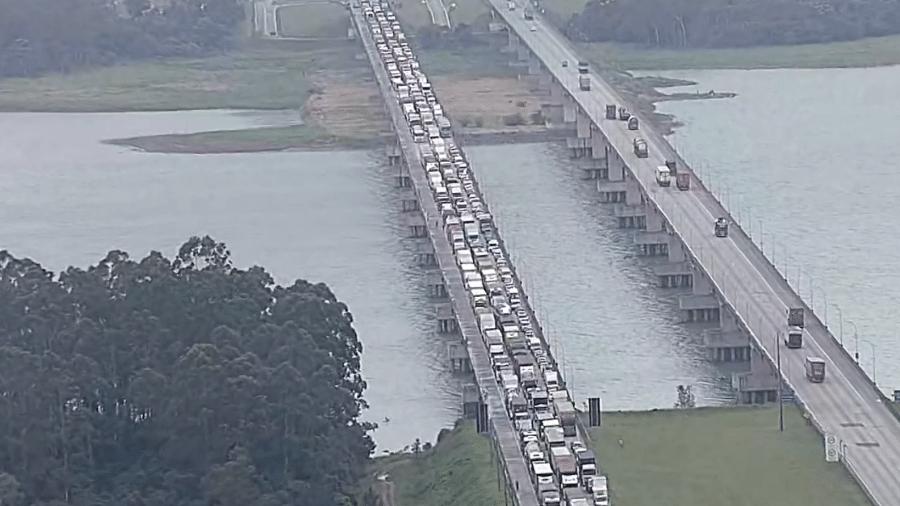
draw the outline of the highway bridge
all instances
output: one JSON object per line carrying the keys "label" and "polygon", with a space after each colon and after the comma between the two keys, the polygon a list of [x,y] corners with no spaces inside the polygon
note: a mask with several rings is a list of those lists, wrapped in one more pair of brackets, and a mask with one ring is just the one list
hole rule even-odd
{"label": "highway bridge", "polygon": [[[510,48],[548,94],[548,109],[555,109],[557,119],[574,125],[577,135],[567,142],[575,155],[590,157],[595,165],[599,190],[606,194],[606,200],[642,209],[644,231],[639,233],[639,241],[655,246],[675,266],[681,265],[692,276],[693,294],[681,302],[688,319],[720,320],[724,335],[745,334],[750,338],[752,371],[743,387],[771,392],[778,381],[766,381],[766,375],[772,375],[776,355],[780,353],[783,376],[815,426],[825,435],[835,436],[838,457],[858,480],[873,502],[880,506],[900,506],[900,422],[886,405],[887,399],[806,305],[740,227],[732,224],[729,238],[714,236],[714,220],[730,214],[693,173],[691,191],[680,191],[674,187],[661,187],[655,182],[656,168],[668,160],[676,160],[680,171],[690,167],[661,136],[643,120],[639,131],[628,130],[624,121],[605,119],[606,104],[628,105],[599,74],[591,72],[592,90],[584,91],[579,88],[577,64],[580,56],[569,41],[536,13],[533,20],[523,19],[523,6],[509,11],[506,0],[487,0],[495,19],[501,18],[508,27]],[[788,350],[779,344],[786,329],[786,311],[792,307],[805,307],[807,316],[803,348]],[[826,380],[821,384],[806,380],[804,364],[807,356],[819,356],[826,362]],[[646,159],[635,156],[632,142],[637,135],[646,139],[649,155]]]}

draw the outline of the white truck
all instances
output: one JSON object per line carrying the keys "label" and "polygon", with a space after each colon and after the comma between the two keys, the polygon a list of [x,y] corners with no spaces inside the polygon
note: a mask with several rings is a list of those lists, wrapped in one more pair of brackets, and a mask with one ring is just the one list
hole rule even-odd
{"label": "white truck", "polygon": [[670,172],[669,168],[666,166],[658,166],[656,169],[656,181],[660,187],[669,187],[671,183]]}
{"label": "white truck", "polygon": [[609,506],[608,481],[606,476],[595,476],[591,481],[591,492],[595,506]]}

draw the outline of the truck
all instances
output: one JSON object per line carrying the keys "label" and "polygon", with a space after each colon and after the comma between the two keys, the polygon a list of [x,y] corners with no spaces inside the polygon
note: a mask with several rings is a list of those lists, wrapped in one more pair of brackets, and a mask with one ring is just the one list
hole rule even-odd
{"label": "truck", "polygon": [[558,480],[562,488],[579,487],[577,466],[575,458],[567,448],[563,447],[551,448],[551,462],[554,468]]}
{"label": "truck", "polygon": [[526,7],[523,12],[523,16],[525,20],[532,20],[534,19],[533,12],[530,7]]}
{"label": "truck", "polygon": [[721,217],[716,220],[714,227],[715,236],[720,238],[724,238],[728,236],[728,221],[723,217]]}
{"label": "truck", "polygon": [[789,308],[787,316],[789,326],[796,326],[800,328],[804,328],[804,308]]}
{"label": "truck", "polygon": [[579,77],[579,87],[581,91],[590,91],[591,85],[590,76],[582,73]]}
{"label": "truck", "polygon": [[591,482],[591,493],[595,506],[609,506],[608,479],[606,476],[600,475],[602,476],[596,476]]}
{"label": "truck", "polygon": [[664,166],[658,166],[656,169],[656,181],[660,187],[669,187],[671,182],[669,169]]}
{"label": "truck", "polygon": [[630,130],[638,130],[639,126],[639,121],[637,117],[635,116],[630,116],[627,122],[627,128]]}
{"label": "truck", "polygon": [[631,116],[631,115],[627,110],[625,107],[619,107],[618,111],[619,119],[620,120],[627,121]]}
{"label": "truck", "polygon": [[648,151],[646,141],[640,138],[635,138],[633,141],[633,146],[634,152],[638,158],[648,158]]}
{"label": "truck", "polygon": [[508,1],[507,3],[507,7],[509,11],[513,11],[516,9],[516,5],[515,2],[512,1]]}
{"label": "truck", "polygon": [[574,404],[573,402],[567,399],[555,399],[553,403],[555,412],[560,422],[565,436],[570,437],[577,435],[576,421],[577,415]]}
{"label": "truck", "polygon": [[807,379],[811,382],[820,383],[824,381],[825,377],[825,362],[822,358],[807,356],[805,363],[805,371]]}
{"label": "truck", "polygon": [[785,335],[784,341],[787,348],[793,349],[802,348],[802,340],[803,328],[796,326],[789,326]]}
{"label": "truck", "polygon": [[579,61],[578,64],[578,70],[579,74],[588,74],[589,72],[589,66],[588,62],[584,61]]}
{"label": "truck", "polygon": [[669,168],[670,172],[673,176],[677,174],[678,173],[676,161],[672,160],[665,160],[665,165]]}
{"label": "truck", "polygon": [[560,447],[565,447],[565,437],[562,429],[558,427],[548,427],[544,429],[544,438],[549,448]]}
{"label": "truck", "polygon": [[596,459],[594,453],[590,450],[585,450],[574,453],[578,467],[579,482],[586,491],[590,491],[591,482],[596,476],[597,471],[596,466]]}
{"label": "truck", "polygon": [[685,172],[681,172],[676,174],[675,179],[676,177],[676,187],[679,189],[677,190],[686,191],[690,189],[690,174]]}
{"label": "truck", "polygon": [[615,120],[617,116],[617,112],[616,105],[614,104],[607,104],[605,108],[605,115],[606,119],[608,119]]}

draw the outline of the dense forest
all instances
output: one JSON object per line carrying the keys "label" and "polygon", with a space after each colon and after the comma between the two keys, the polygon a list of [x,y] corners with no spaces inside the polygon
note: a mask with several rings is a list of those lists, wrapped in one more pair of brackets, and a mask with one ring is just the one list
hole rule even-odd
{"label": "dense forest", "polygon": [[575,40],[597,42],[611,41],[641,44],[654,47],[676,48],[697,47],[732,47],[829,42],[900,33],[900,0],[590,0],[581,13],[572,17],[567,26],[568,35]]}
{"label": "dense forest", "polygon": [[227,49],[235,43],[239,24],[245,17],[244,2],[239,0],[74,0],[0,0],[0,77],[37,75],[48,72],[66,72],[89,65],[105,65],[128,60],[165,56],[194,56]]}
{"label": "dense forest", "polygon": [[277,286],[262,267],[241,270],[232,266],[227,247],[208,238],[188,240],[172,260],[156,252],[137,262],[121,251],[111,251],[103,260],[85,270],[74,267],[55,275],[31,260],[0,254],[0,506],[267,506],[352,504],[351,494],[373,448],[368,425],[359,421],[365,385],[360,375],[360,348],[347,307],[336,299],[327,286],[300,280],[288,287]]}

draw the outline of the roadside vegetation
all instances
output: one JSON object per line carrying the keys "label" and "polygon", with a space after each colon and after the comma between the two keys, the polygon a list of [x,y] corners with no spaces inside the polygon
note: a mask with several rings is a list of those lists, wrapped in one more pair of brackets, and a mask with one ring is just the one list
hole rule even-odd
{"label": "roadside vegetation", "polygon": [[340,505],[355,495],[374,446],[368,434],[372,426],[359,420],[366,386],[360,375],[361,347],[348,310],[324,284],[297,280],[289,286],[278,286],[261,266],[243,270],[233,267],[227,247],[207,237],[188,240],[171,259],[155,251],[140,261],[114,250],[94,265],[58,273],[47,272],[38,263],[0,251],[0,389],[4,394],[0,409],[0,502],[5,506],[195,506],[199,504],[226,506]]}
{"label": "roadside vegetation", "polygon": [[[471,506],[504,504],[502,487],[497,480],[497,470],[490,439],[486,436],[477,433],[473,421],[459,421],[453,430],[444,430],[439,434],[437,443],[432,447],[417,448],[413,445],[412,452],[376,458],[364,486],[369,491],[367,505],[378,506]],[[379,480],[378,475],[388,479]]]}
{"label": "roadside vegetation", "polygon": [[300,5],[289,5],[281,7],[277,10],[277,21],[280,35],[285,37],[334,38],[345,38],[350,24],[346,9],[334,3],[325,2]]}
{"label": "roadside vegetation", "polygon": [[51,72],[69,72],[83,68],[161,57],[210,55],[233,47],[238,39],[239,28],[245,17],[244,2],[237,0],[168,0],[164,2],[152,2],[148,0],[127,0],[120,2],[100,0],[27,0],[0,0],[0,77],[17,76],[33,76]]}
{"label": "roadside vegetation", "polygon": [[840,0],[822,0],[814,3],[797,0],[756,0],[752,2],[735,2],[727,0],[628,0],[591,0],[585,6],[582,12],[572,17],[567,26],[567,34],[575,40],[586,42],[616,42],[640,44],[657,48],[710,48],[821,43],[900,34],[900,3],[877,0],[858,0],[851,2]]}
{"label": "roadside vegetation", "polygon": [[766,505],[777,506],[817,505],[822,506],[871,506],[862,491],[840,464],[825,463],[822,437],[804,419],[795,407],[788,405],[785,409],[785,433],[778,432],[778,408],[709,408],[604,414],[603,426],[592,430],[591,436],[602,468],[609,475],[612,503],[623,506],[642,506],[656,503],[663,499],[668,506]]}
{"label": "roadside vegetation", "polygon": [[864,67],[893,65],[900,64],[900,35],[889,36],[834,43],[721,49],[650,49],[645,46],[610,43],[580,44],[580,48],[588,58],[595,62],[603,62],[607,65],[629,70],[719,69],[825,68]]}

